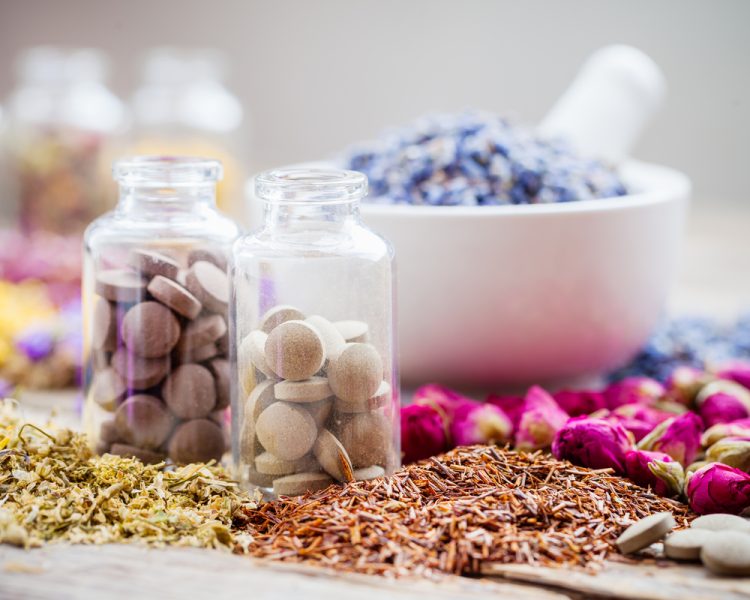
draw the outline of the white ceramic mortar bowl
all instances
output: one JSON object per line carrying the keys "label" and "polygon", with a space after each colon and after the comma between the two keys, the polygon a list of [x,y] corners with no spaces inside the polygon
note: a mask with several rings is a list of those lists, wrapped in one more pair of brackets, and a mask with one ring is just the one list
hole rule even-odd
{"label": "white ceramic mortar bowl", "polygon": [[438,207],[364,204],[361,211],[366,224],[392,242],[396,250],[400,371],[406,383],[438,382],[474,386],[512,386],[540,382],[561,382],[593,376],[622,365],[644,344],[660,316],[675,273],[691,187],[687,177],[673,169],[632,161],[622,168],[624,180],[635,193],[620,198],[559,204],[486,207]]}

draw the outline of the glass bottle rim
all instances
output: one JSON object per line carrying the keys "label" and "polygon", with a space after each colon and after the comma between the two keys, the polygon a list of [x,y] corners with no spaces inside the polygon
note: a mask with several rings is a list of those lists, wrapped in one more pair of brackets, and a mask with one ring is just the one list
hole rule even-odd
{"label": "glass bottle rim", "polygon": [[112,169],[113,179],[123,186],[142,187],[182,187],[214,185],[223,177],[223,167],[219,160],[209,158],[188,156],[155,156],[135,156],[115,161]]}
{"label": "glass bottle rim", "polygon": [[255,195],[268,203],[291,204],[295,203],[318,204],[335,204],[355,202],[366,196],[368,189],[368,180],[364,174],[356,171],[327,168],[280,168],[261,173],[255,177]]}

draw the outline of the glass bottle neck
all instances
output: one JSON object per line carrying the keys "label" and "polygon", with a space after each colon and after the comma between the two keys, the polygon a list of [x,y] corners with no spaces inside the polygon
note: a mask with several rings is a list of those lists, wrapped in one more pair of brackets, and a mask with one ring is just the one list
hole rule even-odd
{"label": "glass bottle neck", "polygon": [[315,229],[330,230],[343,228],[360,223],[360,209],[358,200],[332,203],[300,202],[281,202],[273,201],[264,203],[264,224],[266,229],[273,231],[277,230],[302,229],[310,230]]}
{"label": "glass bottle neck", "polygon": [[173,214],[193,212],[197,210],[214,208],[216,203],[216,185],[213,183],[205,185],[179,186],[171,187],[138,186],[119,185],[119,198],[116,210],[116,214],[140,214],[147,215],[168,213]]}

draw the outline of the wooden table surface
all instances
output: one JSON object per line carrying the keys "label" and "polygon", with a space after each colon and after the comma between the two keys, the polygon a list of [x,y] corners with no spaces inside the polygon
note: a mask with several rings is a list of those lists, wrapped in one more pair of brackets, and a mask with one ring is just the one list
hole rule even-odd
{"label": "wooden table surface", "polygon": [[[426,596],[439,600],[451,598],[508,598],[549,600],[573,598],[631,598],[655,600],[720,600],[750,599],[750,579],[730,579],[714,577],[697,565],[665,566],[612,563],[596,576],[569,570],[533,568],[523,565],[491,566],[484,578],[446,577],[438,581],[398,580],[333,573],[320,569],[262,562],[220,551],[191,549],[150,549],[134,545],[74,546],[59,544],[29,551],[0,545],[0,599],[135,598],[237,598],[257,600],[275,598],[298,598],[307,600],[414,599]],[[706,208],[693,212],[679,277],[669,305],[672,314],[700,312],[730,318],[750,306],[750,243],[748,239],[750,209],[715,210]],[[57,422],[77,428],[76,392],[26,394],[22,399],[26,419],[44,421],[52,414]]]}

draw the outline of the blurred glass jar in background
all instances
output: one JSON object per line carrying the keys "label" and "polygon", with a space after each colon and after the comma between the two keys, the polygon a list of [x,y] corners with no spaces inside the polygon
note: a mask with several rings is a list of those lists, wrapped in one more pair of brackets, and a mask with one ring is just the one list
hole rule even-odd
{"label": "blurred glass jar in background", "polygon": [[186,157],[140,157],[116,162],[113,171],[121,192],[115,210],[97,219],[87,228],[84,239],[83,309],[85,374],[85,426],[96,452],[138,457],[145,462],[158,462],[168,457],[174,464],[220,459],[228,445],[225,438],[229,403],[228,316],[229,288],[227,269],[230,248],[239,232],[237,225],[215,209],[215,190],[222,171],[219,161]]}
{"label": "blurred glass jar in background", "polygon": [[22,54],[17,61],[18,84],[8,98],[6,147],[8,159],[7,185],[14,200],[11,204],[24,231],[44,230],[59,233],[80,233],[90,221],[111,207],[112,187],[107,168],[111,161],[115,141],[127,128],[127,116],[124,104],[106,85],[107,63],[101,52],[91,49],[63,49],[51,47],[34,47]]}
{"label": "blurred glass jar in background", "polygon": [[244,164],[242,125],[245,118],[240,100],[225,86],[226,61],[220,52],[210,49],[184,49],[164,47],[151,50],[145,59],[141,84],[131,99],[134,118],[133,149],[135,154],[157,154],[211,156],[220,160],[224,166],[224,178],[217,188],[217,204],[219,208],[238,217],[242,207],[241,189],[244,174],[240,166]]}

